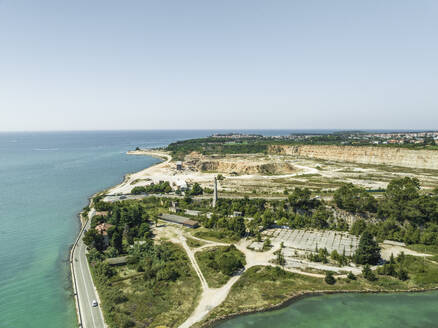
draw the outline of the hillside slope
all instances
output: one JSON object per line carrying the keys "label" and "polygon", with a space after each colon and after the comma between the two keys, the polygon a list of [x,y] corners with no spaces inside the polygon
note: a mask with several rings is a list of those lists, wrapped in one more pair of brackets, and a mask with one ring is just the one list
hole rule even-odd
{"label": "hillside slope", "polygon": [[358,163],[364,164],[389,165],[413,168],[432,169],[438,169],[438,151],[428,150],[415,150],[400,148],[361,146],[360,147],[350,146],[316,145],[302,145],[298,146],[278,145],[271,145],[268,149],[268,153],[275,154],[290,155],[295,156],[316,159]]}

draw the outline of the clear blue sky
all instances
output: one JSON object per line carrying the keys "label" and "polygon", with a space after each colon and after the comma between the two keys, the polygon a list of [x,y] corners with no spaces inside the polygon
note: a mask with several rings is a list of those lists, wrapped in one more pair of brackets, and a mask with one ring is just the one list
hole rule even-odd
{"label": "clear blue sky", "polygon": [[70,1],[0,0],[0,131],[17,130],[151,129],[236,128],[337,128],[438,129],[438,1],[425,0],[265,1],[250,0],[150,1],[75,0]]}

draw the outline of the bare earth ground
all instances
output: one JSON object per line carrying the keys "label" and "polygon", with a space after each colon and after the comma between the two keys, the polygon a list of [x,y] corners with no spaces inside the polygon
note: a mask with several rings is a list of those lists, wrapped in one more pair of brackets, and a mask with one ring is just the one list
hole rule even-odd
{"label": "bare earth ground", "polygon": [[[163,151],[136,151],[129,154],[155,156],[166,160],[163,162],[134,174],[127,175],[124,182],[108,191],[108,194],[129,194],[134,186],[143,186],[161,181],[169,181],[175,188],[182,183],[199,183],[204,187],[212,187],[212,180],[220,173],[226,178],[220,182],[219,191],[240,194],[261,194],[265,195],[282,193],[286,189],[297,187],[319,188],[329,190],[337,187],[346,181],[371,189],[385,188],[390,179],[403,176],[414,176],[420,179],[423,186],[430,187],[438,183],[438,172],[430,170],[416,170],[408,168],[333,162],[279,155],[233,155],[221,157],[215,156],[208,157],[195,154],[188,155],[183,163],[183,170],[176,170],[176,163],[172,161],[170,154]],[[153,229],[157,240],[164,239],[181,245],[187,253],[191,263],[201,282],[202,292],[198,307],[179,328],[187,328],[206,317],[209,312],[223,302],[244,271],[253,266],[260,265],[272,265],[275,258],[274,252],[280,248],[281,238],[273,239],[273,246],[270,250],[263,252],[247,249],[254,241],[243,239],[235,245],[245,256],[247,263],[243,271],[235,275],[221,288],[210,288],[196,260],[195,253],[209,247],[229,245],[198,238],[191,234],[192,230],[168,223],[162,223]],[[322,278],[326,276],[320,270],[329,270],[337,272],[337,277],[345,277],[345,272],[360,273],[360,269],[353,266],[339,267],[332,265],[307,261],[302,249],[295,249],[291,243],[283,250],[287,263],[284,269],[288,271],[314,277]],[[382,244],[382,257],[388,260],[392,252],[396,256],[401,252],[418,256],[428,256],[400,246]],[[192,249],[187,244],[187,238],[202,240],[202,246]]]}
{"label": "bare earth ground", "polygon": [[164,162],[133,174],[128,175],[123,183],[111,189],[108,194],[127,194],[136,186],[143,186],[161,181],[169,181],[174,188],[183,183],[191,184],[197,182],[203,187],[212,188],[213,178],[220,173],[226,178],[219,183],[219,191],[243,194],[276,194],[281,193],[286,189],[290,190],[296,187],[306,187],[324,190],[331,190],[346,182],[350,182],[368,189],[374,189],[385,188],[390,180],[399,177],[417,177],[424,188],[431,188],[438,184],[438,171],[379,165],[373,165],[339,162],[300,158],[286,155],[266,155],[260,154],[213,156],[205,156],[194,153],[186,156],[183,166],[183,170],[177,172],[175,162],[171,161],[171,155],[164,151],[133,151],[128,154],[141,155],[148,155],[167,159]]}
{"label": "bare earth ground", "polygon": [[381,257],[386,260],[389,260],[391,256],[392,253],[394,257],[397,257],[402,252],[406,255],[411,255],[416,256],[427,257],[432,256],[429,254],[416,252],[405,247],[393,245],[384,244],[380,244],[381,250]]}

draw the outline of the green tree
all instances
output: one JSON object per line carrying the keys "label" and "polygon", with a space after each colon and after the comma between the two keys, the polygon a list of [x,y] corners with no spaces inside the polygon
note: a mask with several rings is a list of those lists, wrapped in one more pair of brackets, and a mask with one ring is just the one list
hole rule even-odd
{"label": "green tree", "polygon": [[380,248],[377,243],[374,239],[372,235],[366,230],[361,236],[358,247],[354,256],[355,263],[360,264],[369,264],[376,265],[380,259]]}
{"label": "green tree", "polygon": [[329,271],[326,271],[326,274],[324,279],[327,284],[332,285],[336,283],[336,280],[334,276],[333,277],[333,272]]}
{"label": "green tree", "polygon": [[200,187],[199,183],[195,183],[189,191],[188,194],[191,194],[189,195],[194,196],[203,194],[203,190],[201,186]]}
{"label": "green tree", "polygon": [[368,264],[366,264],[363,268],[362,273],[364,278],[370,281],[374,281],[378,279],[376,277],[375,275]]}
{"label": "green tree", "polygon": [[288,199],[290,204],[295,210],[298,209],[305,209],[305,210],[313,208],[313,203],[310,198],[311,196],[311,192],[309,189],[305,188],[303,189],[299,188],[295,188],[291,195],[289,195]]}
{"label": "green tree", "polygon": [[238,269],[243,268],[243,265],[240,259],[232,253],[231,252],[221,253],[217,260],[217,263],[221,272],[226,275],[230,276],[238,270]]}
{"label": "green tree", "polygon": [[[151,237],[152,235],[152,234],[149,223],[145,222],[142,222],[140,226],[138,232],[139,237],[147,239]],[[153,217],[156,218],[156,217],[157,216]]]}
{"label": "green tree", "polygon": [[365,220],[361,219],[357,219],[352,225],[350,229],[350,233],[354,235],[359,236],[366,228],[366,224]]}
{"label": "green tree", "polygon": [[146,192],[146,188],[142,186],[138,186],[134,187],[131,191],[131,195],[132,194],[136,195],[141,194]]}
{"label": "green tree", "polygon": [[184,204],[186,205],[190,205],[192,202],[193,201],[189,194],[186,193],[183,199]]}
{"label": "green tree", "polygon": [[397,272],[397,276],[400,280],[404,281],[409,279],[408,273],[404,268],[400,268]]}
{"label": "green tree", "polygon": [[271,248],[272,246],[271,241],[268,237],[264,242],[263,245],[263,250],[266,250]]}
{"label": "green tree", "polygon": [[334,194],[334,199],[336,204],[339,208],[344,209],[348,211],[353,213],[360,212],[375,212],[377,209],[377,202],[375,198],[363,189],[357,187],[350,183],[351,184],[345,184],[336,190]]}
{"label": "green tree", "polygon": [[232,217],[227,220],[227,226],[228,230],[230,230],[234,232],[239,236],[244,236],[246,229],[245,223],[243,217]]}
{"label": "green tree", "polygon": [[116,273],[113,267],[111,267],[108,263],[104,262],[97,262],[95,266],[95,271],[98,278],[105,280],[110,278],[114,276]]}
{"label": "green tree", "polygon": [[284,267],[286,263],[286,261],[282,253],[281,249],[277,251],[277,254],[276,263],[282,267]]}
{"label": "green tree", "polygon": [[83,241],[88,247],[93,247],[97,249],[99,251],[103,251],[105,247],[104,242],[103,236],[96,231],[95,229],[91,228],[84,234]]}
{"label": "green tree", "polygon": [[112,235],[110,244],[116,249],[119,254],[123,253],[123,245],[122,240],[123,242],[123,237],[122,233],[118,230],[115,230]]}
{"label": "green tree", "polygon": [[384,198],[379,209],[379,216],[383,218],[392,218],[398,221],[411,220],[421,216],[421,213],[418,208],[416,201],[419,197],[420,184],[417,178],[404,177],[406,178],[394,179],[389,183],[384,195]]}
{"label": "green tree", "polygon": [[329,212],[326,209],[322,208],[318,208],[313,212],[312,217],[312,227],[319,229],[324,229],[328,227],[329,225],[327,221],[329,220],[331,216]]}

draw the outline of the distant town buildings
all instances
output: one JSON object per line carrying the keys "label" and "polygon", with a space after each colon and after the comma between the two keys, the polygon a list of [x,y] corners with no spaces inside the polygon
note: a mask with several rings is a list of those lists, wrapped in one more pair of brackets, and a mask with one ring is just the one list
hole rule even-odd
{"label": "distant town buildings", "polygon": [[309,134],[304,133],[274,136],[264,136],[252,134],[233,133],[225,134],[213,134],[211,138],[221,138],[232,139],[228,142],[232,144],[234,139],[270,139],[300,142],[315,144],[327,142],[332,143],[337,143],[344,145],[392,145],[415,144],[419,145],[424,144],[438,144],[438,131],[419,131],[379,132],[349,131],[328,134],[308,133]]}
{"label": "distant town buildings", "polygon": [[214,134],[210,137],[217,138],[222,138],[235,139],[246,138],[261,138],[265,137],[263,135],[253,134],[234,133],[221,134],[217,133],[218,134]]}

